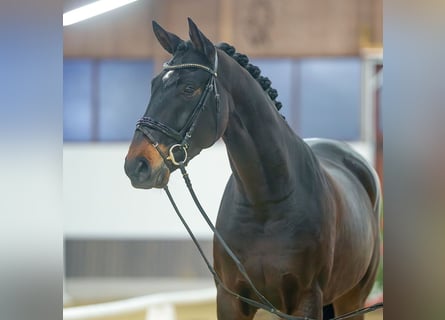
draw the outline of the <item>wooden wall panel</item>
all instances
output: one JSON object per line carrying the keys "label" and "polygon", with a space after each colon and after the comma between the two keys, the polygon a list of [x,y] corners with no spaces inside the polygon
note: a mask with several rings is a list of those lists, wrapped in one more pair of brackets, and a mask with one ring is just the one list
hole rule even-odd
{"label": "wooden wall panel", "polygon": [[139,1],[80,23],[64,27],[64,55],[70,57],[92,57],[105,58],[109,57],[128,58],[144,58],[151,55],[153,48],[153,38],[151,24],[151,15],[154,13],[153,6],[149,1]]}
{"label": "wooden wall panel", "polygon": [[273,55],[278,56],[337,55],[350,55],[358,53],[357,30],[357,0],[302,0],[298,1],[288,0],[275,1],[271,0],[242,0],[238,2],[240,9],[235,11],[236,17],[235,23],[236,27],[235,40],[241,51],[248,51],[252,54],[263,56]]}
{"label": "wooden wall panel", "polygon": [[142,0],[112,12],[64,29],[64,51],[66,56],[141,58],[150,57],[163,62],[168,56],[159,45],[152,33],[151,20],[155,20],[168,30],[188,39],[187,16],[191,17],[211,40],[215,42],[225,41],[231,43],[241,52],[257,57],[278,56],[300,57],[305,56],[328,56],[359,55],[361,46],[382,46],[382,0],[205,0]]}

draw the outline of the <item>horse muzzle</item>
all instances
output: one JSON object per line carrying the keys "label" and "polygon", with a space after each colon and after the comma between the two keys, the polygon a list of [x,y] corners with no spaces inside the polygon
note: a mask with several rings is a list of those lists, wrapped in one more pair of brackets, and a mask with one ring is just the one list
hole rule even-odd
{"label": "horse muzzle", "polygon": [[143,189],[160,188],[164,188],[167,184],[169,180],[170,172],[166,165],[162,163],[159,167],[154,168],[146,158],[141,156],[132,159],[126,158],[124,167],[126,175],[130,178],[131,183],[133,187]]}

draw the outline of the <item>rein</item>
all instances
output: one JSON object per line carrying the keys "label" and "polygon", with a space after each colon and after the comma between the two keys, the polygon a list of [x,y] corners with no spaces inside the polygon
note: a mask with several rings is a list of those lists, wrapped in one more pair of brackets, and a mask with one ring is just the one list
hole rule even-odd
{"label": "rein", "polygon": [[[199,201],[194,191],[188,174],[185,168],[187,157],[188,142],[192,136],[198,119],[206,103],[209,92],[213,90],[216,100],[216,107],[218,111],[219,95],[217,91],[216,83],[218,60],[217,50],[215,54],[214,69],[199,64],[189,63],[174,65],[167,63],[163,65],[164,70],[170,70],[192,68],[196,68],[204,70],[211,75],[207,83],[206,87],[185,126],[179,132],[160,122],[150,117],[142,117],[136,124],[136,129],[142,132],[148,139],[160,154],[169,169],[175,168],[179,168],[182,174],[190,194],[202,216],[226,252],[236,265],[239,271],[248,283],[255,294],[261,302],[242,296],[225,286],[205,255],[199,243],[185,220],[179,210],[167,186],[164,189],[176,213],[183,224],[216,282],[228,293],[237,299],[246,303],[254,307],[263,309],[284,319],[291,320],[316,320],[306,317],[299,317],[286,314],[274,307],[270,301],[260,293],[251,280],[241,262],[227,244],[209,218]],[[155,130],[173,139],[177,143],[172,145],[169,150],[167,155],[160,149],[159,144],[150,132],[150,129]],[[343,320],[359,314],[370,312],[383,307],[383,302],[382,302],[330,319],[331,320]],[[178,159],[175,151],[182,151],[182,158]]]}

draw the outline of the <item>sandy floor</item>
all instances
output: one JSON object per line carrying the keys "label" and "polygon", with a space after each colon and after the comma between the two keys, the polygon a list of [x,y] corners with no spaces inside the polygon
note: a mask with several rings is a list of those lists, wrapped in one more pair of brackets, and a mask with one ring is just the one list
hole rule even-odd
{"label": "sandy floor", "polygon": [[[177,308],[177,320],[216,320],[216,306],[213,304],[207,304],[209,305],[190,306]],[[364,320],[383,320],[383,314],[382,310],[377,310],[366,315]],[[279,319],[265,312],[258,312],[254,320],[272,320]]]}
{"label": "sandy floor", "polygon": [[[214,303],[207,303],[205,304],[201,304],[182,306],[176,306],[176,312],[177,320],[216,320],[216,307]],[[96,318],[94,319],[97,320],[145,320],[145,312],[140,312],[132,314],[128,314],[116,317]],[[365,320],[383,320],[383,310],[378,310],[373,312],[369,313],[365,316]],[[259,312],[255,318],[255,320],[276,320],[277,318],[268,314],[265,312]]]}

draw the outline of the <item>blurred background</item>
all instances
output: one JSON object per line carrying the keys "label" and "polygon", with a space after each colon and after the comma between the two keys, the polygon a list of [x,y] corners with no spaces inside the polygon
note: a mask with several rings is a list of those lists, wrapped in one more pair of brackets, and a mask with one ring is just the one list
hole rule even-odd
{"label": "blurred background", "polygon": [[[382,0],[298,0],[140,0],[104,14],[63,28],[63,140],[64,284],[64,302],[66,307],[128,298],[154,293],[209,288],[213,286],[212,278],[161,190],[137,190],[132,187],[123,170],[124,159],[137,121],[144,112],[150,97],[150,81],[169,57],[152,34],[151,21],[155,20],[167,30],[188,40],[187,16],[191,18],[213,43],[227,42],[243,53],[270,78],[279,95],[277,99],[283,103],[282,113],[296,133],[303,137],[324,137],[348,141],[375,167],[382,178],[382,120],[380,114],[383,69]],[[190,163],[190,174],[198,195],[211,218],[215,219],[224,186],[230,173],[223,143],[219,142]],[[208,255],[212,256],[212,235],[189,199],[181,178],[174,174],[170,183],[170,188]],[[65,0],[63,12],[74,9],[93,1],[80,0]],[[380,273],[373,298],[381,293],[382,277]],[[213,304],[209,303],[199,310],[213,310]],[[197,311],[188,311],[198,320]],[[177,317],[186,319],[177,311]]]}

